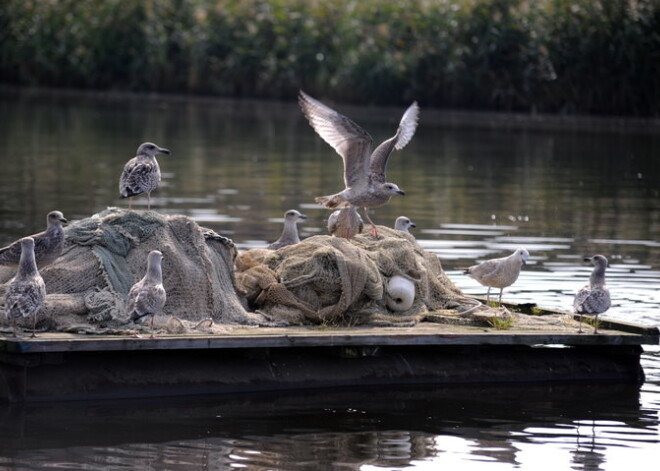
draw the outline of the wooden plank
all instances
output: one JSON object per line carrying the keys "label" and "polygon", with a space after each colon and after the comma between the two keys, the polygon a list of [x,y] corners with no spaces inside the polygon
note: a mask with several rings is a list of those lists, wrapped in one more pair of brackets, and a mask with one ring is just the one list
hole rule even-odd
{"label": "wooden plank", "polygon": [[477,345],[565,345],[570,346],[601,345],[641,345],[658,343],[658,336],[633,334],[625,332],[595,334],[525,332],[518,331],[514,333],[482,328],[457,329],[427,328],[416,328],[365,328],[325,329],[321,331],[311,328],[284,328],[238,329],[230,334],[216,335],[160,335],[155,338],[131,338],[103,336],[95,337],[66,334],[42,334],[35,338],[6,338],[0,341],[3,350],[9,353],[36,353],[90,351],[118,351],[259,348],[366,346]]}

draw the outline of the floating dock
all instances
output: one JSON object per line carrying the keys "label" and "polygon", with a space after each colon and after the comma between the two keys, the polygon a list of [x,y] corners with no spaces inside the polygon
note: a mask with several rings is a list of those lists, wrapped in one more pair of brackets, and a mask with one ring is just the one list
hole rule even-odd
{"label": "floating dock", "polygon": [[[537,382],[593,382],[640,383],[644,381],[644,373],[640,364],[641,345],[657,345],[660,337],[659,328],[602,319],[599,334],[593,334],[589,325],[581,335],[574,329],[507,329],[422,322],[412,327],[255,327],[231,326],[226,334],[158,335],[154,338],[111,335],[87,335],[60,333],[41,333],[36,337],[0,337],[0,400],[16,402],[55,400],[105,399],[221,393],[231,393],[364,386]],[[571,316],[567,313],[545,311],[549,315]]]}

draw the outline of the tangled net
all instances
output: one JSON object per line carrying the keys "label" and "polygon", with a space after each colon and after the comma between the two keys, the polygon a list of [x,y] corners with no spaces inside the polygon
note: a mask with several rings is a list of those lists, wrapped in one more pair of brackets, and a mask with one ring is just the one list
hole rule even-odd
{"label": "tangled net", "polygon": [[[208,318],[218,323],[258,323],[262,320],[247,313],[234,288],[233,269],[236,250],[231,241],[197,225],[193,220],[185,216],[166,216],[153,211],[132,211],[110,208],[91,217],[73,222],[65,228],[66,246],[61,257],[41,270],[48,292],[45,308],[39,313],[39,325],[47,329],[64,330],[79,329],[87,325],[86,331],[115,329],[129,322],[124,303],[131,286],[145,274],[148,252],[158,249],[163,253],[163,283],[167,292],[167,301],[162,314],[184,321],[198,323]],[[5,283],[16,273],[14,268],[0,267],[0,283]],[[24,327],[31,323],[31,319],[25,319]]]}
{"label": "tangled net", "polygon": [[[366,234],[360,234],[350,239],[326,236],[315,236],[305,239],[301,243],[276,250],[253,249],[238,255],[236,262],[237,284],[248,301],[250,307],[264,313],[272,320],[289,325],[308,324],[365,325],[412,325],[431,311],[454,309],[462,312],[473,307],[445,274],[437,257],[424,251],[410,234],[379,226],[378,231],[381,237],[377,240]],[[414,293],[414,301],[403,309],[393,309],[388,301],[392,294],[391,281],[394,277],[403,278]]]}

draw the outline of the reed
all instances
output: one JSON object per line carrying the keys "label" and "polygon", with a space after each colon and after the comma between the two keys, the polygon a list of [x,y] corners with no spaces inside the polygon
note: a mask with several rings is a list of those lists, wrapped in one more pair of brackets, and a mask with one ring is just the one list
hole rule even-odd
{"label": "reed", "polygon": [[415,0],[401,1],[332,0],[4,0],[0,13],[0,75],[6,84],[188,93],[280,99],[292,99],[300,87],[326,98],[364,104],[401,105],[417,98],[424,106],[477,109],[658,116],[660,107],[660,0]]}

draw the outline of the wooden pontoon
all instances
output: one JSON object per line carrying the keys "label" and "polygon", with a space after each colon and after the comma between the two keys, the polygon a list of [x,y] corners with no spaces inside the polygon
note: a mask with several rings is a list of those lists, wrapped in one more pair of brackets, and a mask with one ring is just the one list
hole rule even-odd
{"label": "wooden pontoon", "polygon": [[[578,333],[574,330],[526,330],[514,327],[506,330],[484,327],[423,322],[413,327],[318,327],[254,328],[237,326],[224,335],[159,335],[155,338],[54,333],[42,333],[35,337],[0,337],[0,400],[27,401],[93,399],[285,390],[293,389],[391,385],[538,382],[596,382],[642,383],[645,377],[639,361],[643,346],[659,344],[658,328],[602,319],[600,334]],[[544,311],[546,315],[568,316],[565,312]]]}

